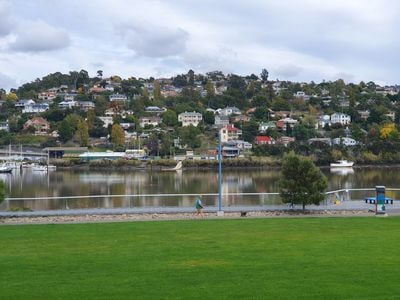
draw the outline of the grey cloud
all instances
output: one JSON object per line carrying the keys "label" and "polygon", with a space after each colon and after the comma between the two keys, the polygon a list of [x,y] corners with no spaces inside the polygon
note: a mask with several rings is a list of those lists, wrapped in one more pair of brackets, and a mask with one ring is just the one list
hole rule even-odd
{"label": "grey cloud", "polygon": [[0,88],[2,88],[8,90],[11,88],[13,88],[17,87],[17,85],[16,80],[2,73],[0,73]]}
{"label": "grey cloud", "polygon": [[4,36],[9,34],[10,33],[14,26],[9,15],[9,9],[7,9],[7,5],[3,4],[0,1],[0,36]]}
{"label": "grey cloud", "polygon": [[125,39],[129,48],[135,51],[136,54],[140,56],[151,57],[165,57],[178,55],[184,52],[186,48],[186,45],[189,35],[186,31],[180,28],[171,28],[146,24],[125,24],[117,27]]}
{"label": "grey cloud", "polygon": [[14,42],[10,44],[10,49],[23,52],[38,52],[45,51],[56,50],[68,47],[70,43],[70,39],[68,34],[63,30],[53,27],[42,21],[37,21],[33,22],[25,23],[25,26],[20,26],[15,34],[16,38]]}
{"label": "grey cloud", "polygon": [[278,76],[282,76],[284,78],[292,78],[298,76],[303,70],[304,69],[300,67],[292,64],[284,64],[286,65],[281,65],[277,67],[274,73]]}

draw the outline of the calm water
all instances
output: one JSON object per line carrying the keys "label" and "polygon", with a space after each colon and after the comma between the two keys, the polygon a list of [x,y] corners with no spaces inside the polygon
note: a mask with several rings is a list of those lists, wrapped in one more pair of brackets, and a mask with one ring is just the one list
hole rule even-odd
{"label": "calm water", "polygon": [[[15,170],[13,174],[0,174],[0,180],[5,180],[8,198],[31,198],[27,200],[18,200],[6,201],[0,205],[0,210],[4,211],[12,208],[23,207],[35,210],[46,210],[80,208],[152,207],[167,206],[189,207],[193,205],[193,196],[175,196],[171,197],[145,196],[149,194],[197,194],[218,193],[218,170],[196,171],[184,170],[180,172],[155,172],[145,171],[123,172],[111,172],[57,171],[46,173],[27,171],[20,172]],[[380,184],[389,187],[400,187],[400,167],[363,167],[334,172],[328,168],[322,170],[329,180],[329,190],[359,188],[370,188]],[[232,193],[271,193],[278,192],[279,169],[272,170],[223,170],[222,188],[223,194]],[[271,195],[224,195],[223,200],[223,206],[280,204],[278,197]],[[80,196],[88,196],[91,195],[143,195],[134,197],[113,197],[90,199],[36,199],[40,197]],[[352,192],[345,200],[358,200],[374,194],[364,192]],[[217,196],[205,196],[205,200],[208,205],[216,205]],[[399,199],[400,195],[391,193],[387,195]]]}

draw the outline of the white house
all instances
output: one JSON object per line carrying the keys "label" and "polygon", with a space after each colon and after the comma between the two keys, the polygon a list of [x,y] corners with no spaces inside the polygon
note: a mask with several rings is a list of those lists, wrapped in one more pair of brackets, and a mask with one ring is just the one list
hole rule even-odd
{"label": "white house", "polygon": [[139,119],[139,123],[140,127],[144,128],[146,125],[157,126],[161,123],[161,119],[160,117],[152,116],[150,117],[142,117]]}
{"label": "white house", "polygon": [[22,113],[41,113],[47,111],[49,108],[49,104],[47,103],[37,103],[33,104],[27,105],[23,108]]}
{"label": "white house", "polygon": [[197,127],[198,125],[202,120],[202,114],[194,111],[192,112],[187,112],[185,111],[184,113],[180,113],[178,116],[178,121],[181,122],[183,127],[191,125]]}
{"label": "white house", "polygon": [[69,101],[75,101],[75,99],[77,95],[73,93],[69,94],[65,94],[64,97],[64,101],[68,102]]}
{"label": "white house", "polygon": [[296,98],[304,99],[302,100],[308,101],[310,98],[311,97],[304,92],[302,91],[298,91],[292,95]]}
{"label": "white house", "polygon": [[9,125],[8,120],[4,122],[0,122],[0,131],[4,131],[9,132]]}
{"label": "white house", "polygon": [[109,125],[113,125],[113,117],[103,116],[99,117],[99,119],[103,121],[104,124],[103,125],[104,128],[108,128]]}
{"label": "white house", "polygon": [[333,144],[339,145],[341,144],[345,146],[355,146],[357,145],[357,141],[351,138],[347,137],[340,137],[342,138],[337,138],[333,139]]}
{"label": "white house", "polygon": [[165,108],[161,108],[157,106],[149,106],[145,108],[145,111],[151,113],[163,113],[167,111],[167,109]]}
{"label": "white house", "polygon": [[31,99],[22,99],[18,101],[15,105],[15,107],[17,107],[24,108],[25,106],[35,104],[35,101]]}
{"label": "white house", "polygon": [[59,108],[64,109],[70,109],[76,106],[78,106],[78,102],[76,101],[63,101],[58,104]]}
{"label": "white house", "polygon": [[270,122],[262,122],[259,124],[258,131],[261,132],[265,132],[269,129],[275,129],[276,127],[276,123],[272,121],[268,121]]}
{"label": "white house", "polygon": [[316,129],[325,127],[326,125],[330,126],[331,124],[331,117],[328,115],[321,115],[323,116],[319,116],[318,121],[316,125]]}
{"label": "white house", "polygon": [[115,101],[121,102],[125,102],[127,100],[127,96],[126,96],[122,94],[113,94],[109,96],[109,100],[112,102],[117,102]]}
{"label": "white house", "polygon": [[343,125],[346,125],[351,123],[351,119],[350,115],[349,115],[342,113],[335,113],[331,115],[331,124],[334,124],[339,123]]}
{"label": "white house", "polygon": [[224,116],[230,116],[234,114],[239,115],[241,114],[241,112],[238,108],[234,107],[228,107],[221,109],[217,109],[218,114]]}

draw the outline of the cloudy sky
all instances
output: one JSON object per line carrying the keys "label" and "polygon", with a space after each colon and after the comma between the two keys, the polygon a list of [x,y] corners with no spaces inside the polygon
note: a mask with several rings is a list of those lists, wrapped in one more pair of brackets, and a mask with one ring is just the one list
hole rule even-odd
{"label": "cloudy sky", "polygon": [[271,79],[302,81],[315,81],[343,79],[348,82],[371,81],[389,84],[400,83],[400,41],[398,34],[400,27],[400,1],[392,0],[237,0],[222,1],[214,0],[191,1],[176,0],[0,0],[0,87],[8,89],[44,76],[49,73],[85,69],[93,76],[101,69],[105,76],[114,75],[142,77],[161,77],[185,73],[191,68],[198,74],[215,70],[243,75],[259,74],[262,68],[267,68]]}

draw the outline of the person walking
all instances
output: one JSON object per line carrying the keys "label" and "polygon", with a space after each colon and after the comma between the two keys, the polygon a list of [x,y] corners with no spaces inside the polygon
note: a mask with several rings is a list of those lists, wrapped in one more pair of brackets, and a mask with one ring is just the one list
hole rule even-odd
{"label": "person walking", "polygon": [[197,211],[197,215],[203,216],[203,210],[204,206],[202,201],[202,197],[200,195],[196,198],[195,207]]}

